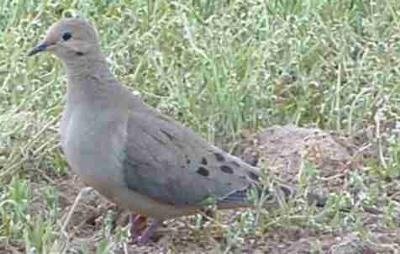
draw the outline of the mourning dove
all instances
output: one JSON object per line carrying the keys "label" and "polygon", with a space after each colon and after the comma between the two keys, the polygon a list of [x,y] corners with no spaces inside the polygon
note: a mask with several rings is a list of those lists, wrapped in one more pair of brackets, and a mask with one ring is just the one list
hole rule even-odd
{"label": "mourning dove", "polygon": [[[118,81],[110,71],[101,50],[96,29],[86,20],[71,18],[61,20],[51,26],[43,41],[28,54],[33,55],[39,52],[48,51],[60,58],[64,64],[68,80],[66,104],[60,126],[61,142],[67,161],[74,172],[78,174],[83,181],[117,204],[136,213],[150,217],[154,220],[145,232],[137,237],[139,242],[145,243],[159,223],[167,219],[196,213],[211,201],[220,209],[251,206],[247,196],[250,189],[259,188],[260,170],[243,162],[239,159],[210,144],[189,129],[145,104]],[[284,194],[291,195],[290,189],[282,188]]]}

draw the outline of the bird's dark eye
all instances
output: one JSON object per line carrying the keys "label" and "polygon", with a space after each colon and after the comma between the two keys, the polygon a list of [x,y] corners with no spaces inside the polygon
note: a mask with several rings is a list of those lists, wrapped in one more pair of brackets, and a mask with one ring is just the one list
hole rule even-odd
{"label": "bird's dark eye", "polygon": [[71,37],[72,39],[72,34],[69,32],[65,32],[64,34],[63,32],[62,38],[65,42],[66,41],[70,39]]}

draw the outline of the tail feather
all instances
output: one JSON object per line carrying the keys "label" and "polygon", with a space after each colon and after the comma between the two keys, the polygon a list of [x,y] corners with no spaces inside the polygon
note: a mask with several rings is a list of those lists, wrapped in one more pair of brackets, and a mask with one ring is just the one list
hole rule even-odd
{"label": "tail feather", "polygon": [[263,206],[267,208],[272,207],[276,207],[280,205],[284,202],[290,199],[295,195],[296,191],[288,186],[284,185],[267,188],[259,185],[255,186],[253,185],[244,189],[238,190],[229,194],[218,201],[218,206],[222,208],[239,207],[243,207],[256,206],[259,202],[263,202]]}

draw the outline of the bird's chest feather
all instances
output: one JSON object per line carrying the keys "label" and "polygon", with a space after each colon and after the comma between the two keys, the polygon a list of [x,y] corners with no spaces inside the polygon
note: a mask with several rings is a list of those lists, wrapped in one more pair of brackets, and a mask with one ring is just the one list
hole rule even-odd
{"label": "bird's chest feather", "polygon": [[104,183],[111,184],[117,184],[121,182],[121,165],[126,135],[126,129],[123,117],[114,112],[106,112],[102,111],[101,114],[94,114],[92,110],[81,109],[71,112],[65,111],[61,124],[61,134],[63,151],[70,166],[86,183],[95,187],[100,184],[104,187]]}

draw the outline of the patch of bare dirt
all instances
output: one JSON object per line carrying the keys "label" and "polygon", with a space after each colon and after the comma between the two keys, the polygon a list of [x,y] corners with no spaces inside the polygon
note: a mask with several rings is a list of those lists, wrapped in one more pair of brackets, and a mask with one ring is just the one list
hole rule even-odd
{"label": "patch of bare dirt", "polygon": [[351,170],[359,169],[365,156],[371,156],[371,146],[366,142],[363,144],[356,144],[353,138],[340,136],[334,133],[330,133],[316,128],[301,128],[293,126],[274,126],[254,135],[250,135],[246,140],[242,146],[244,147],[242,157],[246,162],[255,165],[266,168],[276,176],[282,180],[296,184],[299,182],[299,178],[305,167],[305,163],[309,163],[317,168],[320,180],[325,181],[325,187],[327,191],[336,191],[341,189],[346,175]]}
{"label": "patch of bare dirt", "polygon": [[[320,193],[330,194],[334,192],[338,193],[346,191],[352,192],[349,185],[349,177],[352,172],[363,170],[363,164],[367,158],[375,157],[375,152],[366,132],[350,137],[341,136],[332,132],[328,132],[315,128],[301,128],[293,126],[274,126],[256,134],[248,136],[243,145],[243,150],[242,158],[247,162],[253,165],[268,169],[272,174],[285,181],[298,184],[308,162],[317,169],[318,184],[312,187]],[[311,230],[304,229],[297,231],[294,238],[292,232],[282,230],[267,234],[269,245],[267,253],[310,253],[316,251],[327,253],[397,253],[400,249],[400,232],[397,228],[389,229],[384,225],[382,211],[365,208],[365,212],[362,217],[363,224],[369,231],[369,236],[363,238],[350,232],[343,232],[335,234],[321,234],[313,235]]]}

